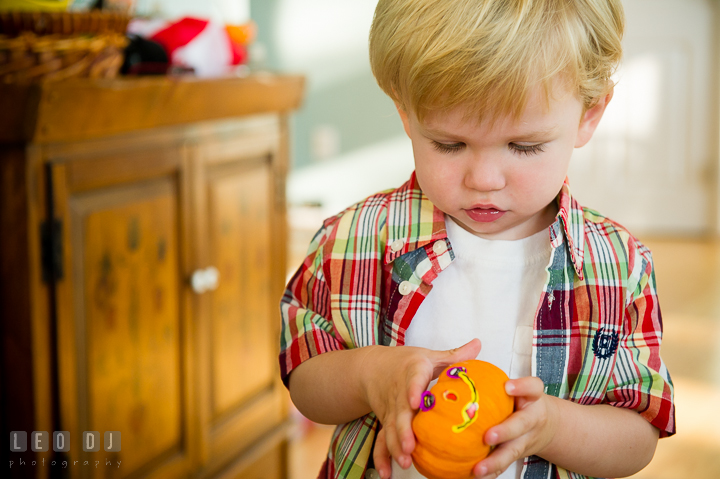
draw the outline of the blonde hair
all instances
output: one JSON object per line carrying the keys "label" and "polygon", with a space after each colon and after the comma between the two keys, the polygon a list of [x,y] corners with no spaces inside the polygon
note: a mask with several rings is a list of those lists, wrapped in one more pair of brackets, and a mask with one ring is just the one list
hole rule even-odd
{"label": "blonde hair", "polygon": [[413,111],[421,121],[428,111],[467,107],[466,114],[475,115],[479,120],[489,113],[493,118],[509,114],[517,118],[522,114],[532,88],[542,85],[547,105],[552,94],[554,80],[561,77],[588,109],[614,87],[611,77],[621,57],[621,42],[624,26],[624,13],[620,0],[380,0],[376,8],[369,40],[371,68],[380,87],[406,112]]}

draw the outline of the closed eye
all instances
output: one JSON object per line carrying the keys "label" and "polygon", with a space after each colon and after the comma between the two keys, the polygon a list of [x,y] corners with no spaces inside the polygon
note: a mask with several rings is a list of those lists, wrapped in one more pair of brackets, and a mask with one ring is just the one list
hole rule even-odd
{"label": "closed eye", "polygon": [[543,143],[532,145],[522,145],[515,143],[509,143],[508,147],[515,153],[522,154],[526,156],[535,155],[541,153],[545,151],[545,144]]}
{"label": "closed eye", "polygon": [[433,147],[439,152],[448,154],[453,153],[460,151],[465,147],[465,143],[453,143],[451,144],[441,143],[433,140],[432,143]]}

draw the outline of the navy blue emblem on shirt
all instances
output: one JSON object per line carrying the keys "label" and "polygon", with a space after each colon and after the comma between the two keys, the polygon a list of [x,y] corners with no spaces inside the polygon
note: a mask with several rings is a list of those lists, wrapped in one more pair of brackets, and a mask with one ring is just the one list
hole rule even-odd
{"label": "navy blue emblem on shirt", "polygon": [[604,332],[604,328],[600,328],[596,333],[594,337],[592,346],[595,356],[601,359],[606,359],[610,357],[614,354],[618,347],[619,337],[616,332]]}

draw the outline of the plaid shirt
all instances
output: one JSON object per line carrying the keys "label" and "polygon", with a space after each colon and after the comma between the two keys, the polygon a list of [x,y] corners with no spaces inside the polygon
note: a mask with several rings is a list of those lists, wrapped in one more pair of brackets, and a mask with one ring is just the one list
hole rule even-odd
{"label": "plaid shirt", "polygon": [[[606,404],[635,410],[667,436],[675,433],[672,379],[659,355],[662,324],[650,251],[623,227],[593,211],[582,207],[572,198],[566,181],[557,198],[559,213],[549,229],[552,251],[548,274],[534,322],[532,374],[542,379],[548,394],[582,404]],[[306,259],[290,281],[281,302],[282,325],[280,363],[282,378],[286,385],[291,371],[307,359],[326,352],[378,344],[397,346],[404,345],[405,333],[419,306],[431,290],[433,280],[454,261],[454,254],[445,229],[444,216],[420,190],[414,175],[402,187],[372,196],[329,219],[313,238]],[[362,478],[372,455],[373,442],[380,423],[372,413],[336,428],[321,476],[331,478]],[[525,459],[523,478],[583,478],[534,456]]]}

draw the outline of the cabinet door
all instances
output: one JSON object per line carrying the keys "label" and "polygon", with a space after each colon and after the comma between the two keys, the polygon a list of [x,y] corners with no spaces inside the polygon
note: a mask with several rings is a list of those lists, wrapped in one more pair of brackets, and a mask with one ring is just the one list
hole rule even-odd
{"label": "cabinet door", "polygon": [[284,174],[279,167],[280,129],[276,119],[249,121],[211,133],[199,148],[200,170],[198,174],[200,238],[203,268],[216,268],[219,274],[217,288],[198,296],[203,335],[201,351],[202,411],[204,456],[210,465],[207,473],[213,473],[213,466],[224,465],[255,443],[283,426],[286,417],[285,394],[280,383],[277,363],[279,322],[279,300],[284,279],[283,269],[285,248],[283,179]]}
{"label": "cabinet door", "polygon": [[[136,150],[129,150],[125,143],[115,143],[68,153],[71,159],[52,161],[50,168],[54,216],[63,226],[57,231],[63,238],[63,272],[56,285],[60,410],[61,428],[70,432],[69,471],[71,477],[179,477],[188,474],[194,466],[192,439],[195,429],[191,420],[194,402],[191,394],[192,372],[190,360],[192,349],[191,319],[187,313],[189,293],[183,282],[186,245],[183,214],[187,195],[183,180],[184,152],[176,143],[163,144],[133,142]],[[82,452],[82,431],[120,431],[120,452]],[[99,461],[96,467],[82,467],[86,459],[92,465]]]}

